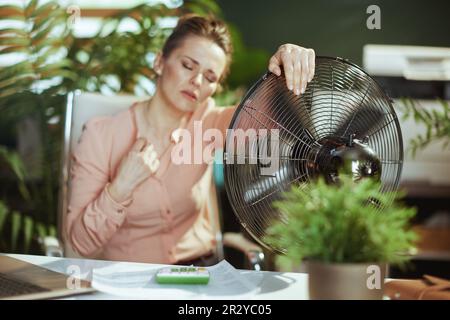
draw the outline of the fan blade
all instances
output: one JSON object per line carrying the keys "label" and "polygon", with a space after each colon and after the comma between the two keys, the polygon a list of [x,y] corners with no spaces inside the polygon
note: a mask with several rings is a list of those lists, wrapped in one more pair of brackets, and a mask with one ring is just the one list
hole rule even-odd
{"label": "fan blade", "polygon": [[278,192],[281,192],[282,190],[281,186],[286,185],[289,181],[291,174],[289,174],[290,168],[286,165],[282,165],[280,169],[275,172],[274,176],[268,176],[266,177],[262,176],[254,183],[249,185],[247,189],[244,192],[244,199],[245,203],[249,205],[261,200]]}
{"label": "fan blade", "polygon": [[276,114],[274,120],[283,128],[285,128],[291,132],[296,136],[299,137],[304,134],[311,138],[317,139],[317,133],[310,109],[305,102],[305,100],[309,100],[311,95],[308,90],[303,96],[296,96],[293,92],[289,91],[285,85],[285,79],[275,81],[278,94],[277,100],[279,101],[280,112]]}
{"label": "fan blade", "polygon": [[359,109],[355,111],[352,115],[347,117],[337,128],[333,130],[332,135],[339,136],[344,138],[350,135],[354,134],[356,139],[360,139],[370,135],[375,129],[381,127],[385,120],[385,114],[379,109],[372,106],[362,105]]}

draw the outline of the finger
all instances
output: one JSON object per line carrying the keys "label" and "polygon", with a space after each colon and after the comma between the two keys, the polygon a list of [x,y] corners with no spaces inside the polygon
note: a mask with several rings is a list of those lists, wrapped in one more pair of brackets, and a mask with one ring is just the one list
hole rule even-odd
{"label": "finger", "polygon": [[301,56],[301,61],[302,66],[301,75],[301,94],[304,94],[308,80],[309,65],[308,64],[308,55],[306,51],[303,51],[302,55]]}
{"label": "finger", "polygon": [[299,95],[301,91],[301,80],[302,66],[301,55],[300,51],[296,50],[295,52],[294,61],[294,68],[293,77],[295,92],[296,95]]}
{"label": "finger", "polygon": [[147,142],[145,138],[138,138],[134,144],[132,148],[132,151],[139,152],[141,152],[144,148],[146,146]]}
{"label": "finger", "polygon": [[278,76],[282,75],[281,74],[281,70],[280,67],[276,65],[270,64],[269,67],[269,71]]}
{"label": "finger", "polygon": [[312,81],[313,77],[314,79],[315,69],[315,53],[313,49],[310,49],[308,56],[309,69],[309,73],[308,82]]}
{"label": "finger", "polygon": [[278,58],[274,55],[269,61],[269,68],[268,66],[269,71],[277,75],[278,76],[282,75],[281,74],[280,62]]}
{"label": "finger", "polygon": [[292,58],[289,51],[283,51],[281,55],[281,58],[286,79],[286,84],[289,90],[293,91],[293,75],[294,71]]}

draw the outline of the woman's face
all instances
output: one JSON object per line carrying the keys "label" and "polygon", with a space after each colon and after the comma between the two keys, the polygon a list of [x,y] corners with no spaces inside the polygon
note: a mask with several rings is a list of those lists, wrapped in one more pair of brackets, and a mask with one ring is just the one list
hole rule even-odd
{"label": "woman's face", "polygon": [[158,89],[164,100],[180,111],[187,112],[191,112],[204,103],[215,93],[220,79],[225,69],[226,63],[226,55],[222,48],[212,41],[208,39],[196,36],[188,36],[182,41],[180,46],[176,48],[166,57],[158,56],[155,62],[155,68],[160,74],[158,81]]}

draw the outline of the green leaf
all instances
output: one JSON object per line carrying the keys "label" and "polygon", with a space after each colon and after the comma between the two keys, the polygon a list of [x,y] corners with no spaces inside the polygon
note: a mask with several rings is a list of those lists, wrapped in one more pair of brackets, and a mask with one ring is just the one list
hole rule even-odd
{"label": "green leaf", "polygon": [[[33,25],[33,29],[31,33],[32,41],[32,45],[36,45],[52,31],[56,27],[63,24],[66,28],[65,23],[67,19],[65,15],[62,15],[62,12],[58,11],[54,11],[48,18],[47,16],[45,20],[40,21],[40,22]],[[68,30],[63,30],[62,35]]]}
{"label": "green leaf", "polygon": [[220,7],[215,1],[205,0],[185,0],[183,7],[188,10],[187,11],[203,15],[206,15],[210,13],[220,16]]}
{"label": "green leaf", "polygon": [[38,222],[36,225],[36,227],[39,239],[40,238],[45,238],[47,235],[47,233],[45,225],[42,223]]}
{"label": "green leaf", "polygon": [[53,64],[44,66],[44,67],[38,69],[37,72],[40,73],[40,78],[41,80],[48,79],[59,76],[68,78],[72,79],[76,79],[77,75],[73,72],[69,70],[65,70],[61,68],[72,65],[70,60],[63,60],[63,61]]}
{"label": "green leaf", "polygon": [[16,84],[20,81],[30,82],[30,83],[35,80],[35,76],[32,74],[21,74],[23,75],[18,75],[15,77],[10,78],[5,80],[1,80],[0,83],[0,89],[2,89],[12,85]]}
{"label": "green leaf", "polygon": [[59,7],[54,1],[50,1],[50,2],[40,6],[32,12],[29,15],[30,18],[42,18],[46,16],[48,16],[49,13],[59,8]]}
{"label": "green leaf", "polygon": [[13,211],[12,213],[11,220],[11,248],[13,252],[16,250],[17,246],[18,236],[22,225],[22,217],[21,213],[17,211]]}
{"label": "green leaf", "polygon": [[405,114],[405,119],[412,118],[418,123],[422,123],[425,127],[425,136],[418,135],[410,141],[410,145],[409,150],[414,158],[418,151],[426,147],[433,141],[442,140],[444,143],[444,147],[450,145],[446,142],[450,140],[450,121],[447,103],[441,101],[442,110],[436,110],[432,109],[431,111],[419,106],[418,102],[411,99],[403,99],[403,104],[406,109]]}
{"label": "green leaf", "polygon": [[31,34],[31,45],[36,47],[37,46],[43,41],[47,39],[49,34],[52,32],[52,28],[50,27],[46,28],[43,28],[45,29],[39,31],[34,34]]}
{"label": "green leaf", "polygon": [[27,46],[7,46],[9,47],[4,47],[4,48],[0,50],[0,55],[4,54],[13,53],[29,53],[29,47]]}
{"label": "green leaf", "polygon": [[65,43],[65,39],[63,39],[55,37],[56,38],[49,38],[45,39],[35,46],[35,52],[41,52],[39,51],[49,46],[55,47],[59,46],[63,46]]}
{"label": "green leaf", "polygon": [[24,18],[24,12],[22,8],[18,6],[12,5],[0,5],[0,10],[2,13],[2,19],[14,19],[20,17],[22,17],[22,21]]}
{"label": "green leaf", "polygon": [[25,16],[28,17],[34,12],[38,4],[38,0],[31,0],[27,6],[26,7],[24,11]]}
{"label": "green leaf", "polygon": [[55,226],[53,225],[49,225],[48,228],[49,232],[49,236],[53,237],[57,237],[57,231]]}
{"label": "green leaf", "polygon": [[28,216],[25,216],[24,221],[24,252],[27,253],[29,252],[29,249],[32,239],[33,232],[34,222],[32,218]]}
{"label": "green leaf", "polygon": [[16,152],[9,151],[9,150],[2,146],[0,146],[0,156],[2,156],[7,162],[16,175],[20,180],[24,180],[24,166],[19,156]]}
{"label": "green leaf", "polygon": [[0,46],[26,46],[30,44],[29,40],[25,38],[15,37],[1,37],[0,40]]}
{"label": "green leaf", "polygon": [[1,234],[4,226],[4,224],[9,213],[9,210],[5,203],[2,201],[0,201],[0,232]]}
{"label": "green leaf", "polygon": [[0,37],[5,38],[9,36],[10,37],[27,37],[28,35],[29,34],[21,29],[15,28],[3,28],[5,29],[0,29]]}
{"label": "green leaf", "polygon": [[17,75],[18,74],[29,73],[33,73],[33,69],[32,65],[28,59],[27,61],[23,61],[10,66],[5,67],[1,69],[0,70],[0,80],[4,80]]}

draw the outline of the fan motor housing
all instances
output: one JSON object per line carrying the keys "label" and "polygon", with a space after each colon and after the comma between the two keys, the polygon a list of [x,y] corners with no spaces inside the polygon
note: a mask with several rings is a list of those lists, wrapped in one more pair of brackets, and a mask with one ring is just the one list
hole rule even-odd
{"label": "fan motor housing", "polygon": [[365,178],[371,178],[380,182],[382,168],[380,160],[376,153],[370,147],[366,142],[357,139],[353,140],[351,137],[347,141],[341,137],[327,137],[319,141],[317,147],[313,148],[310,164],[306,166],[309,170],[307,173],[309,177],[314,178],[323,177],[329,183],[339,184],[339,177],[344,175],[350,177],[356,182]]}

